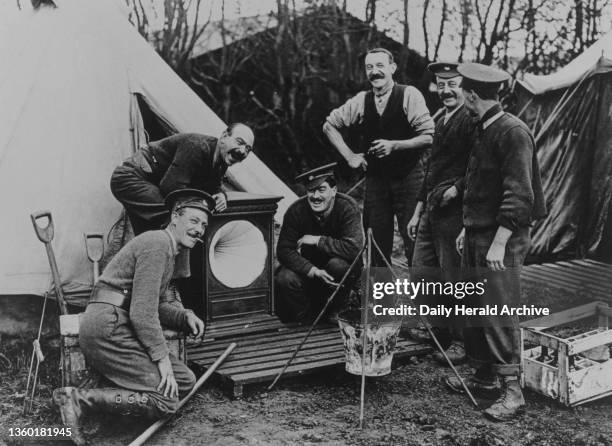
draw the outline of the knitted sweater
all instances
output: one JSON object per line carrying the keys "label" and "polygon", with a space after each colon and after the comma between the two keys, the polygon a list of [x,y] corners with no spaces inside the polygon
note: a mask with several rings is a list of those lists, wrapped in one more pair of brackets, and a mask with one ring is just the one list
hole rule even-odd
{"label": "knitted sweater", "polygon": [[187,311],[181,305],[159,298],[165,294],[174,271],[176,254],[173,242],[169,234],[163,230],[156,231],[148,231],[134,238],[121,249],[106,267],[96,286],[122,292],[127,289],[127,294],[131,295],[129,313],[130,322],[136,337],[142,344],[153,361],[158,361],[168,354],[168,350],[161,325],[176,329],[185,329]]}

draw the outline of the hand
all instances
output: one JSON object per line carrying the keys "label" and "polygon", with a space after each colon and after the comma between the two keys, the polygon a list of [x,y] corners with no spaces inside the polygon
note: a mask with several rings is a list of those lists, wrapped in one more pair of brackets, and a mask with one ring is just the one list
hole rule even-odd
{"label": "hand", "polygon": [[459,194],[457,188],[453,185],[445,190],[442,197],[440,201],[440,207],[442,207],[447,206],[450,202],[452,200],[458,196]]}
{"label": "hand", "polygon": [[456,249],[459,254],[459,255],[463,255],[464,246],[465,234],[465,228],[462,228],[462,229],[460,233],[456,239]]}
{"label": "hand", "polygon": [[487,265],[491,271],[502,271],[506,269],[503,261],[505,254],[505,244],[494,241],[491,245],[487,253],[486,258]]}
{"label": "hand", "polygon": [[359,153],[360,154],[353,154],[347,161],[348,165],[352,168],[355,169],[360,168],[364,170],[364,172],[367,168],[367,162],[365,159],[363,154]]}
{"label": "hand", "polygon": [[203,335],[205,326],[204,322],[199,318],[191,311],[187,311],[186,323],[189,328],[191,335],[195,337],[195,339],[199,339]]}
{"label": "hand", "polygon": [[161,378],[160,384],[157,387],[157,391],[163,394],[166,398],[178,397],[178,386],[174,376],[172,366],[168,355],[157,362],[157,365]]}
{"label": "hand", "polygon": [[297,246],[299,250],[303,245],[307,245],[316,246],[320,240],[320,236],[308,235],[304,235],[304,236],[300,238],[297,242]]}
{"label": "hand", "polygon": [[377,139],[372,142],[372,145],[368,151],[368,153],[372,154],[379,158],[387,157],[393,150],[395,145],[394,141],[392,141],[381,139]]}
{"label": "hand", "polygon": [[212,196],[214,198],[216,203],[215,206],[215,212],[220,212],[224,211],[227,207],[227,200],[225,194],[222,193],[218,193]]}
{"label": "hand", "polygon": [[415,241],[417,233],[418,226],[420,221],[420,216],[418,213],[414,213],[407,226],[407,230],[409,238],[413,241]]}
{"label": "hand", "polygon": [[313,267],[310,272],[309,274],[312,278],[316,278],[323,281],[325,283],[332,286],[336,286],[337,284],[335,282],[334,278],[328,272],[323,269],[318,269],[320,268]]}

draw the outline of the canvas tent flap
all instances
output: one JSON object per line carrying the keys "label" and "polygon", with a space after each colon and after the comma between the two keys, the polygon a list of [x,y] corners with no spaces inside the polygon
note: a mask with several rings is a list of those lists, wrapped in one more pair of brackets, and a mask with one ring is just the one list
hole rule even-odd
{"label": "canvas tent flap", "polygon": [[[44,247],[35,235],[28,216],[34,211],[50,209],[55,220],[55,238],[53,244],[60,272],[67,290],[86,288],[91,285],[91,265],[86,257],[82,233],[88,232],[107,232],[120,215],[121,206],[110,193],[109,182],[112,171],[132,152],[139,135],[135,135],[134,93],[142,94],[155,112],[178,130],[217,135],[226,126],[180,79],[138,34],[112,2],[89,0],[59,0],[55,9],[46,7],[22,14],[11,26],[1,26],[0,45],[0,199],[4,209],[0,234],[0,294],[41,294],[50,288],[51,280]],[[254,156],[245,169],[230,169],[234,188],[253,192],[285,196],[277,216],[281,219],[285,209],[297,197]]]}
{"label": "canvas tent flap", "polygon": [[577,82],[593,67],[597,65],[599,58],[612,59],[612,30],[603,36],[594,44],[561,69],[552,74],[540,76],[526,73],[523,79],[518,81],[521,86],[534,95],[539,95],[546,92],[569,87]]}
{"label": "canvas tent flap", "polygon": [[535,131],[540,169],[549,212],[546,218],[536,224],[532,232],[532,255],[542,260],[595,255],[606,231],[612,186],[612,66],[611,60],[599,58],[591,67],[585,67],[579,79],[567,88],[534,95],[526,90],[517,89],[518,109],[525,108],[522,117]]}

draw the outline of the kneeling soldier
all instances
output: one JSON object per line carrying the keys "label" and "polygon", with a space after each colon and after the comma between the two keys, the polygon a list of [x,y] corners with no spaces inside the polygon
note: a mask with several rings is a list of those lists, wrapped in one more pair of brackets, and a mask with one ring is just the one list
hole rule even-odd
{"label": "kneeling soldier", "polygon": [[175,411],[180,397],[189,392],[195,383],[195,377],[185,364],[170,354],[162,330],[162,326],[189,332],[197,337],[203,335],[204,323],[190,310],[185,309],[178,300],[168,301],[168,285],[173,276],[177,254],[193,247],[205,231],[210,213],[216,201],[205,192],[193,189],[182,189],[169,194],[166,201],[172,211],[170,224],[163,230],[149,231],[137,236],[122,248],[108,265],[94,288],[89,304],[80,321],[79,341],[89,365],[113,385],[108,388],[83,389],[68,387],[56,389],[53,395],[54,402],[58,405],[64,424],[72,429],[72,439],[75,444],[87,444],[78,422],[83,412],[104,412],[135,415],[156,418]]}
{"label": "kneeling soldier", "polygon": [[[305,321],[314,319],[334,289],[336,283],[340,281],[363,246],[364,239],[360,213],[356,202],[346,194],[337,193],[336,182],[333,172],[336,162],[299,175],[296,179],[305,183],[308,194],[293,203],[286,212],[277,247],[277,256],[281,266],[276,275],[276,284],[278,292],[278,302],[277,309],[282,319],[287,320]],[[360,267],[355,267],[341,292],[336,297],[336,310],[348,297],[350,288],[359,279]]]}

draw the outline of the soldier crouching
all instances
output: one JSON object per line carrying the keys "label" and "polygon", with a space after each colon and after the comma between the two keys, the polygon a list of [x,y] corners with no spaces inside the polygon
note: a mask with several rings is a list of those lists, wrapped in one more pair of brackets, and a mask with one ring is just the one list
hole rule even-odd
{"label": "soldier crouching", "polygon": [[86,311],[80,319],[79,341],[89,365],[111,383],[112,387],[88,389],[66,387],[54,390],[53,398],[60,410],[63,423],[72,429],[71,439],[78,445],[87,443],[80,427],[80,416],[87,412],[102,412],[141,416],[153,419],[177,411],[179,399],[190,391],[195,383],[195,377],[185,364],[169,352],[161,326],[189,332],[197,337],[203,335],[204,323],[190,310],[184,309],[180,301],[168,297],[173,295],[168,288],[175,271],[175,259],[179,252],[193,247],[204,233],[209,215],[216,203],[211,196],[199,190],[183,189],[169,194],[166,200],[172,210],[171,221],[166,229],[146,232],[136,237],[123,247],[108,265],[96,284]]}

